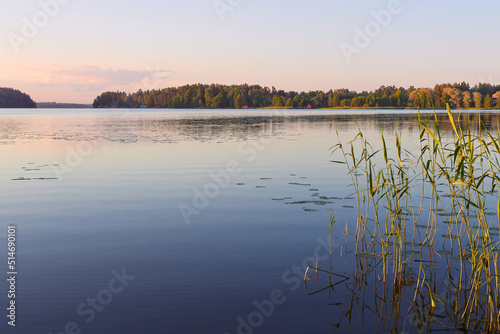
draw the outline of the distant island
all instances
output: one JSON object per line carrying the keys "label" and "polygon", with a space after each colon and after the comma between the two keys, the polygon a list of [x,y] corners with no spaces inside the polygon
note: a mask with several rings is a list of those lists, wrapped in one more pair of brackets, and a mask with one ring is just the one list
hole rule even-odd
{"label": "distant island", "polygon": [[30,96],[18,90],[11,88],[0,88],[0,108],[36,108],[36,103],[32,100]]}
{"label": "distant island", "polygon": [[157,90],[138,91],[134,93],[116,92],[104,92],[94,100],[92,107],[97,108],[195,108],[222,109],[269,108],[403,108],[439,109],[444,108],[448,103],[453,108],[500,109],[500,85],[494,85],[487,83],[481,83],[471,88],[467,82],[449,84],[439,84],[432,88],[416,88],[412,86],[407,89],[402,87],[388,86],[383,86],[371,92],[364,91],[360,93],[346,89],[331,90],[327,92],[321,91],[297,92],[246,84],[242,85],[199,84],[168,88]]}
{"label": "distant island", "polygon": [[47,102],[36,102],[37,108],[46,108],[50,109],[59,108],[71,109],[76,108],[92,108],[92,104],[85,104],[67,103]]}

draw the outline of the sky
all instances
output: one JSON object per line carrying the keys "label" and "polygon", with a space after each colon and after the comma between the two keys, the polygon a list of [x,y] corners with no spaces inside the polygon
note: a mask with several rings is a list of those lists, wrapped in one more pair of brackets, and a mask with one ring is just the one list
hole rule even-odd
{"label": "sky", "polygon": [[384,85],[431,87],[439,83],[467,81],[472,85],[482,82],[500,84],[500,68],[497,62],[500,50],[497,34],[499,29],[500,1],[426,0],[201,0],[15,0],[0,0],[0,87],[12,87],[27,93],[37,102],[68,102],[89,104],[104,91],[120,91],[131,92],[199,83],[241,84],[246,83],[297,91],[324,90],[346,88],[357,91],[372,90]]}

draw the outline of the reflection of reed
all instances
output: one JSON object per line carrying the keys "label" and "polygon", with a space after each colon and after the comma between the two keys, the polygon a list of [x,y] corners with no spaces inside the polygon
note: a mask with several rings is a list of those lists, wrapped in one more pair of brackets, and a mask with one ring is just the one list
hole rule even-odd
{"label": "reflection of reed", "polygon": [[[465,115],[456,117],[448,108],[448,115],[434,115],[426,119],[417,117],[421,150],[418,155],[405,150],[400,134],[396,133],[394,147],[389,148],[383,132],[381,136],[381,148],[375,150],[361,130],[353,140],[344,145],[340,140],[331,153],[340,152],[348,169],[358,201],[358,216],[354,234],[355,248],[355,269],[345,287],[348,293],[342,314],[350,324],[353,311],[359,309],[361,318],[368,311],[379,318],[379,331],[400,332],[408,326],[421,332],[438,329],[467,330],[490,332],[500,330],[499,294],[500,286],[497,263],[499,250],[498,229],[489,217],[494,210],[500,221],[500,200],[497,189],[500,185],[500,145],[496,136],[490,135],[493,128],[498,129],[498,119],[494,116]],[[448,140],[445,132],[454,134],[454,139]],[[337,286],[331,284],[324,289],[319,289],[316,293]],[[325,273],[336,276],[331,269]],[[438,235],[440,229],[447,232]]]}
{"label": "reflection of reed", "polygon": [[[308,267],[305,272],[304,281],[305,290],[308,295],[313,295],[323,291],[327,289],[331,289],[340,284],[350,279],[349,278],[349,277],[339,274],[333,273],[332,271],[328,271],[314,267]],[[330,282],[328,286],[314,292],[309,292],[307,286],[307,281],[309,280],[307,277],[309,269],[314,269],[316,273],[316,280],[317,282],[317,278],[318,272],[322,272],[325,273],[330,274],[330,278],[332,275],[335,276],[340,277],[340,281],[339,281],[335,283]]]}

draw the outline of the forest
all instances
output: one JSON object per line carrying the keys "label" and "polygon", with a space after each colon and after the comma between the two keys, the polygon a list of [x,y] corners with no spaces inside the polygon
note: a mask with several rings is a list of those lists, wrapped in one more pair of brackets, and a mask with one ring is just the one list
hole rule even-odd
{"label": "forest", "polygon": [[32,100],[30,96],[18,90],[10,88],[0,88],[0,108],[37,108],[36,103]]}
{"label": "forest", "polygon": [[93,108],[197,108],[220,109],[271,108],[416,108],[427,109],[434,108],[438,109],[443,108],[448,104],[455,109],[469,109],[473,108],[500,109],[500,85],[494,85],[487,83],[481,83],[471,87],[467,82],[449,84],[438,84],[433,88],[416,88],[412,86],[407,89],[402,87],[390,86],[383,86],[373,91],[358,92],[347,89],[331,90],[327,92],[321,91],[298,92],[279,90],[273,88],[245,84],[241,85],[199,84],[168,88],[157,90],[140,90],[134,93],[116,92],[104,92],[93,101]]}
{"label": "forest", "polygon": [[37,104],[37,108],[54,109],[70,109],[81,108],[79,109],[88,108],[92,108],[92,104],[87,104],[67,103],[47,102],[38,102]]}

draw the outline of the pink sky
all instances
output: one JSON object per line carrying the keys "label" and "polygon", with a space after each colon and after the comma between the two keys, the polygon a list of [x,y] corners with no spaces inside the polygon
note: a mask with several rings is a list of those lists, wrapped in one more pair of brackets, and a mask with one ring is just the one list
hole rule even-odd
{"label": "pink sky", "polygon": [[[467,81],[473,85],[481,81],[500,82],[500,70],[496,65],[500,47],[496,41],[497,14],[500,9],[500,3],[487,3],[488,11],[479,3],[442,1],[438,3],[429,0],[345,1],[328,2],[315,0],[307,4],[298,0],[242,1],[223,12],[213,6],[218,0],[156,1],[150,0],[143,4],[129,0],[120,1],[30,0],[0,5],[2,28],[0,72],[2,80],[0,86],[17,88],[27,93],[37,102],[61,102],[92,103],[93,99],[104,91],[117,90],[128,92],[196,83],[257,84],[288,90],[325,90],[343,88],[355,90],[372,90],[384,85],[432,87],[436,83]],[[346,44],[351,52],[346,55]]]}

